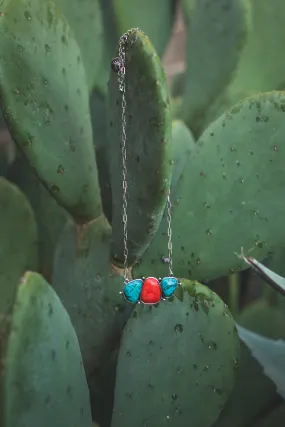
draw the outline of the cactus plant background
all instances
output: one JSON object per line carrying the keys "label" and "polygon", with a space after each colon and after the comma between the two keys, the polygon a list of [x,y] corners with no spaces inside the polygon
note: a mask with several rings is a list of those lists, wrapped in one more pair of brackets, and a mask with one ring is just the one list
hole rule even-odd
{"label": "cactus plant background", "polygon": [[[284,277],[285,254],[284,250],[285,180],[284,168],[285,66],[283,57],[285,5],[282,0],[157,0],[0,0],[0,385],[0,425],[4,427],[185,427],[284,427],[285,352],[285,292],[279,292]],[[126,49],[126,110],[128,189],[128,243],[130,276],[167,276],[168,270],[167,193],[171,190],[172,212],[173,270],[183,283],[168,301],[153,306],[128,304],[119,293],[124,286],[123,259],[121,125],[121,94],[118,89],[117,75],[110,69],[111,59],[117,55],[120,35],[133,27]],[[280,276],[276,284],[270,270]]]}

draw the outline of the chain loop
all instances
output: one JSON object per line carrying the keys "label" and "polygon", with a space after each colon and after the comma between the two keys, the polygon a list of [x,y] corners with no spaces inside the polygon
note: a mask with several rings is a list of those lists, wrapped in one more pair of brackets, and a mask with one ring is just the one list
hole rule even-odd
{"label": "chain loop", "polygon": [[[124,280],[125,284],[129,281],[128,260],[128,231],[127,227],[128,223],[127,207],[128,209],[127,198],[127,191],[128,187],[127,182],[127,155],[126,144],[127,140],[126,127],[126,109],[127,105],[126,100],[126,91],[125,80],[126,66],[125,62],[126,52],[126,47],[129,36],[133,31],[142,31],[138,28],[134,28],[129,30],[120,37],[118,48],[118,56],[112,60],[112,70],[117,73],[118,77],[119,91],[122,93],[121,106],[122,111],[121,116],[121,138],[122,160],[122,177],[123,199],[123,214],[122,218],[123,224],[123,231],[124,239],[123,237],[124,251]],[[167,261],[169,264],[169,276],[173,276],[172,265],[172,233],[171,222],[172,218],[171,213],[170,189],[169,191],[167,201],[168,243],[168,257]]]}

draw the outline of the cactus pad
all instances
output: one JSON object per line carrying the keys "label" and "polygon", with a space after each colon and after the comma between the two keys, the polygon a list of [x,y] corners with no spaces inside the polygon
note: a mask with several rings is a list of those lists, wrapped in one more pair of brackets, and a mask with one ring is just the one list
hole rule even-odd
{"label": "cactus pad", "polygon": [[[243,246],[245,253],[259,260],[263,259],[274,247],[283,243],[285,238],[285,232],[281,222],[285,214],[285,208],[283,195],[285,182],[284,168],[285,156],[284,136],[285,130],[285,92],[270,92],[252,97],[240,102],[210,125],[200,138],[191,154],[182,176],[173,201],[173,246],[174,256],[173,260],[174,274],[180,277],[188,277],[199,280],[209,280],[224,275],[233,270],[246,268],[246,264],[235,255]],[[161,277],[165,272],[161,259],[167,251],[166,219],[164,218],[157,233],[142,258],[141,262],[134,270],[134,276],[154,274]]]}
{"label": "cactus pad", "polygon": [[10,167],[7,174],[7,178],[18,186],[24,192],[30,203],[36,219],[38,231],[38,252],[39,256],[38,269],[47,280],[50,280],[54,253],[59,236],[69,215],[65,209],[63,209],[49,193],[32,171],[27,161],[22,153],[18,153],[17,158]]}
{"label": "cactus pad", "polygon": [[175,193],[175,190],[179,182],[181,176],[189,161],[190,154],[195,147],[195,141],[193,136],[191,132],[187,126],[180,120],[173,120],[172,125],[173,156],[172,160],[173,164],[173,169],[171,185],[171,194]]}
{"label": "cactus pad", "polygon": [[[59,240],[55,258],[52,284],[69,314],[77,334],[81,349],[85,368],[88,373],[100,366],[121,331],[124,318],[124,308],[127,304],[119,293],[123,288],[124,280],[119,271],[110,264],[111,227],[103,215],[95,221],[91,222],[82,229],[79,229],[72,223],[67,226]],[[128,306],[127,310],[133,308]]]}
{"label": "cactus pad", "polygon": [[4,0],[1,5],[0,34],[0,98],[4,116],[14,140],[23,151],[34,171],[58,202],[64,207],[77,219],[81,221],[94,218],[99,215],[101,211],[99,190],[89,111],[88,91],[85,79],[85,72],[82,62],[79,48],[67,23],[54,4],[50,1],[32,0]]}
{"label": "cactus pad", "polygon": [[131,2],[128,0],[113,0],[115,17],[119,33],[122,34],[130,28],[139,27],[147,34],[160,57],[163,55],[171,34],[174,14],[173,3],[171,0],[132,0]]}
{"label": "cactus pad", "polygon": [[[247,346],[241,341],[241,359],[240,367],[237,378],[237,384],[217,422],[212,427],[243,427],[246,425],[253,425],[254,420],[261,415],[263,415],[264,408],[270,407],[276,400],[277,393],[275,384],[265,375],[262,367],[259,363],[253,356]],[[263,299],[259,299],[245,308],[237,318],[237,323],[250,330],[272,339],[285,338],[284,323],[284,314],[280,312],[273,306]],[[252,396],[258,396],[258,399],[252,399]]]}
{"label": "cactus pad", "polygon": [[103,26],[101,8],[98,0],[55,0],[63,12],[73,30],[80,49],[86,73],[87,83],[89,90],[93,89],[96,82],[102,57],[103,43]]}
{"label": "cactus pad", "polygon": [[218,0],[213,2],[206,0],[198,0],[193,7],[193,1],[189,2],[192,9],[187,38],[187,72],[184,96],[181,111],[182,117],[195,132],[197,134],[203,121],[204,113],[227,85],[230,81],[238,63],[241,51],[245,41],[248,30],[247,8],[245,4],[244,0]]}
{"label": "cactus pad", "polygon": [[233,80],[228,88],[227,93],[230,99],[230,105],[234,103],[238,100],[253,93],[269,91],[276,89],[281,90],[285,90],[285,80],[284,76],[285,58],[279,54],[285,43],[285,33],[284,29],[285,11],[283,0],[271,0],[270,3],[266,0],[246,1],[251,10],[251,31],[249,32],[247,41],[243,51]]}
{"label": "cactus pad", "polygon": [[[130,36],[126,51],[126,95],[127,107],[126,111],[127,133],[126,147],[127,151],[128,210],[129,258],[129,264],[133,263],[138,256],[142,254],[152,239],[160,223],[165,206],[172,173],[171,161],[172,157],[171,120],[169,102],[169,96],[164,72],[161,62],[148,38],[142,32],[134,30]],[[110,133],[110,145],[109,150],[113,208],[112,212],[113,246],[113,254],[117,263],[123,262],[122,190],[121,116],[121,94],[118,87],[117,76],[112,70],[109,85]]]}
{"label": "cactus pad", "polygon": [[28,268],[37,268],[37,227],[32,209],[24,194],[14,185],[10,183],[4,178],[0,178],[0,233],[1,237],[0,250],[0,317],[7,312],[14,300],[17,285],[20,278]]}
{"label": "cactus pad", "polygon": [[88,389],[77,338],[68,316],[59,299],[51,287],[39,274],[27,272],[22,279],[18,289],[10,324],[5,332],[9,334],[5,343],[5,354],[1,355],[5,363],[1,379],[1,427],[28,427],[35,426],[48,427],[77,426],[88,427],[92,424]]}
{"label": "cactus pad", "polygon": [[151,427],[172,425],[178,427],[189,425],[204,427],[210,427],[216,419],[234,386],[239,354],[239,342],[233,319],[228,309],[218,296],[205,287],[196,282],[183,281],[185,287],[182,291],[183,302],[177,299],[161,303],[156,307],[138,306],[134,311],[125,328],[118,359],[114,409],[112,427],[129,427],[146,425]]}

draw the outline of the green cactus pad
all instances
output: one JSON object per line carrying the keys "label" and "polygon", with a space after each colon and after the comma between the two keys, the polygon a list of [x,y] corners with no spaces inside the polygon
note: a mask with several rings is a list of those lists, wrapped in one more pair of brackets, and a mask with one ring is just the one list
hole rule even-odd
{"label": "green cactus pad", "polygon": [[195,148],[195,142],[194,138],[189,129],[181,120],[174,120],[172,123],[172,136],[174,153],[173,154],[173,171],[171,185],[171,191],[173,192],[177,186],[180,178],[189,160],[190,154]]}
{"label": "green cactus pad", "polygon": [[116,0],[113,1],[115,17],[119,33],[122,34],[131,28],[139,28],[148,35],[159,56],[162,56],[164,52],[171,35],[174,15],[173,4],[172,0],[131,0]]}
{"label": "green cactus pad", "polygon": [[59,206],[55,199],[51,196],[41,182],[35,175],[31,169],[27,161],[22,153],[18,153],[18,156],[7,172],[7,178],[18,186],[24,192],[30,203],[33,209],[37,223],[38,233],[39,270],[47,280],[50,280],[54,253],[57,241],[66,221],[69,217],[67,212]]}
{"label": "green cactus pad", "polygon": [[181,0],[181,7],[183,14],[183,16],[184,20],[188,27],[192,16],[193,10],[195,10],[197,0]]}
{"label": "green cactus pad", "polygon": [[97,79],[103,52],[103,28],[102,15],[99,0],[56,0],[56,2],[59,6],[64,14],[73,30],[80,49],[86,73],[87,84],[90,91],[94,88]]}
{"label": "green cactus pad", "polygon": [[265,0],[247,2],[251,10],[251,30],[248,35],[248,38],[233,80],[227,91],[231,104],[244,97],[254,93],[276,90],[285,90],[285,80],[284,76],[285,60],[284,56],[279,54],[284,47],[285,39],[284,23],[285,15],[284,0],[272,0],[269,2]]}
{"label": "green cactus pad", "polygon": [[[236,256],[234,252],[240,253],[242,246],[247,254],[261,261],[273,247],[284,243],[285,230],[281,223],[285,213],[285,208],[283,195],[285,182],[284,170],[285,156],[284,136],[285,132],[285,92],[270,92],[252,97],[240,102],[209,126],[200,138],[191,154],[178,188],[173,196],[173,230],[174,272],[176,276],[207,280],[226,275],[229,271],[248,268],[246,264]],[[166,272],[161,261],[161,257],[166,255],[167,247],[167,224],[164,218],[156,235],[134,271],[134,277],[151,275],[162,276]]]}
{"label": "green cactus pad", "polygon": [[123,277],[118,270],[113,267],[110,262],[111,228],[104,216],[79,229],[73,223],[67,226],[59,241],[55,257],[52,285],[61,299],[73,323],[79,342],[86,371],[90,373],[102,363],[121,331],[124,318],[124,308],[126,304],[119,292],[123,289],[124,282]]}
{"label": "green cactus pad", "polygon": [[[169,103],[169,96],[164,72],[161,62],[148,38],[141,32],[134,30],[129,37],[129,41],[126,51],[126,102],[127,140],[126,144],[127,158],[128,204],[129,264],[133,263],[138,256],[142,254],[152,239],[160,223],[166,202],[172,173],[172,163],[171,117]],[[111,71],[109,86],[110,129],[109,136],[110,144],[109,149],[113,210],[112,225],[114,242],[112,251],[117,263],[123,262],[122,187],[121,118],[122,114],[121,101],[121,94],[118,86],[117,75]]]}
{"label": "green cactus pad", "polygon": [[[268,268],[280,276],[285,277],[285,247],[284,243],[278,247],[274,248],[273,252],[265,264],[267,268]],[[280,293],[275,291],[275,289],[270,287],[268,283],[266,283],[263,279],[259,278],[260,286],[263,287],[265,296],[269,301],[272,301],[276,308],[285,313],[285,300],[284,296]]]}
{"label": "green cactus pad", "polygon": [[83,221],[97,217],[101,211],[99,190],[89,111],[88,91],[85,79],[85,73],[78,46],[67,23],[53,3],[49,1],[33,0],[4,0],[1,5],[0,34],[0,96],[2,109],[14,140],[22,149],[34,171],[57,201],[64,207],[78,220]]}
{"label": "green cactus pad", "polygon": [[101,195],[103,212],[111,225],[112,220],[112,193],[111,188],[109,167],[108,150],[108,120],[107,101],[106,96],[97,90],[94,90],[90,96],[90,110],[94,139],[94,143],[97,161],[98,173]]}
{"label": "green cactus pad", "polygon": [[[213,427],[241,427],[253,425],[254,420],[263,415],[265,409],[273,406],[276,401],[277,396],[275,384],[265,375],[262,367],[252,355],[247,346],[241,341],[241,360],[237,384],[224,409],[219,418]],[[267,301],[260,299],[245,308],[237,319],[237,323],[252,331],[273,339],[285,339],[284,322],[284,314],[280,312],[274,307],[270,306]],[[256,395],[256,398],[251,398]]]}
{"label": "green cactus pad", "polygon": [[0,249],[0,317],[7,312],[13,302],[18,282],[20,278],[28,268],[37,268],[37,227],[32,209],[24,194],[14,185],[10,183],[5,179],[1,177],[0,180],[0,234],[1,238]]}
{"label": "green cactus pad", "polygon": [[213,2],[206,0],[202,0],[196,1],[194,6],[191,0],[189,7],[194,8],[191,12],[191,25],[189,25],[187,39],[187,69],[185,89],[182,107],[181,108],[181,116],[189,126],[191,126],[197,135],[203,119],[205,112],[230,81],[238,63],[241,51],[247,36],[248,28],[247,9],[244,0],[233,0],[229,2],[224,0],[217,0]]}
{"label": "green cactus pad", "polygon": [[285,417],[285,403],[281,403],[270,412],[266,415],[263,416],[257,423],[252,426],[254,427],[279,427],[283,425]]}
{"label": "green cactus pad", "polygon": [[177,299],[161,303],[157,307],[139,306],[134,311],[125,328],[118,359],[114,409],[112,427],[129,427],[146,425],[150,427],[171,425],[177,427],[193,426],[210,427],[219,414],[234,386],[239,356],[239,342],[234,321],[228,309],[218,296],[202,285],[196,282],[183,281],[186,289],[182,289],[183,302]]}
{"label": "green cactus pad", "polygon": [[103,51],[99,71],[96,82],[96,88],[101,94],[106,95],[108,91],[108,83],[109,77],[110,65],[114,52],[116,48],[117,41],[119,37],[116,26],[114,13],[113,0],[99,0],[100,7],[101,7],[103,23]]}
{"label": "green cactus pad", "polygon": [[77,338],[68,316],[59,299],[47,282],[37,273],[27,272],[19,285],[10,324],[5,332],[8,333],[5,345],[5,351],[0,360],[6,360],[1,378],[1,427],[29,427],[33,426],[50,427],[60,427],[64,426],[75,427],[91,427],[92,424],[88,389]]}

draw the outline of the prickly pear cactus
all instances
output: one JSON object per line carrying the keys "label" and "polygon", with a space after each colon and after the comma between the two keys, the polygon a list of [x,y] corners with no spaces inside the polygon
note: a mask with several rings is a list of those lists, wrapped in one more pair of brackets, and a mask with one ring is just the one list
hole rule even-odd
{"label": "prickly pear cactus", "polygon": [[85,369],[89,373],[100,366],[116,343],[123,327],[125,319],[129,312],[130,306],[125,307],[125,302],[119,293],[123,286],[123,277],[120,271],[110,264],[111,228],[106,219],[103,215],[95,221],[91,222],[82,229],[77,228],[73,223],[68,224],[58,243],[55,255],[52,285],[61,299],[70,317],[76,331],[82,352]]}
{"label": "prickly pear cactus", "polygon": [[61,9],[67,19],[69,24],[73,30],[77,41],[81,51],[81,54],[85,69],[87,84],[90,91],[93,89],[96,83],[99,72],[103,51],[103,29],[102,14],[99,2],[99,0],[56,0],[56,2]]}
{"label": "prickly pear cactus", "polygon": [[[130,202],[128,208],[129,264],[133,263],[138,256],[142,254],[152,239],[161,221],[166,202],[172,174],[172,156],[171,121],[169,102],[169,95],[164,71],[160,60],[148,37],[139,31],[135,30],[130,35],[126,50],[126,103],[127,162],[128,198]],[[117,80],[117,74],[111,71],[109,86],[109,112],[110,134],[109,158],[112,192],[112,201],[113,205],[112,214],[113,245],[112,252],[116,262],[123,262],[122,191],[122,162],[118,159],[122,158],[121,147],[122,99]]]}
{"label": "prickly pear cactus", "polygon": [[4,178],[0,177],[0,233],[1,237],[0,250],[0,318],[11,306],[13,302],[16,290],[17,283],[27,268],[37,268],[37,228],[33,211],[28,201],[23,193],[14,185],[10,183]]}
{"label": "prickly pear cactus", "polygon": [[34,171],[58,202],[64,207],[80,222],[95,218],[101,212],[97,171],[93,147],[91,121],[90,122],[88,91],[85,79],[85,72],[81,57],[81,53],[68,24],[52,1],[4,0],[1,5],[0,34],[0,100],[5,119],[8,124],[14,140],[23,151]]}
{"label": "prickly pear cactus", "polygon": [[174,151],[172,160],[173,164],[173,170],[171,184],[171,192],[173,192],[177,186],[180,178],[184,170],[187,166],[191,153],[195,147],[195,141],[193,136],[191,132],[187,126],[180,120],[174,120],[172,123],[172,138]]}
{"label": "prickly pear cactus", "polygon": [[285,89],[284,69],[285,65],[285,60],[283,56],[278,54],[285,42],[285,34],[283,24],[285,17],[284,1],[280,0],[272,0],[269,4],[268,0],[249,1],[251,12],[251,27],[240,61],[236,70],[235,77],[229,87],[227,92],[231,102],[235,102],[242,97],[246,97],[253,93],[269,91],[276,89],[281,90]]}
{"label": "prickly pear cactus", "polygon": [[100,5],[102,14],[103,26],[103,49],[101,61],[99,71],[96,82],[96,89],[102,94],[106,95],[108,91],[108,83],[109,77],[110,65],[116,46],[118,39],[120,35],[117,29],[114,11],[113,4],[114,4],[113,0],[99,0]]}
{"label": "prickly pear cactus", "polygon": [[191,24],[188,28],[187,41],[187,66],[185,90],[181,110],[181,118],[199,135],[200,128],[203,122],[205,112],[224,89],[231,80],[237,65],[249,30],[247,14],[248,12],[248,5],[242,0],[219,0],[212,2],[205,0],[196,1],[194,5],[192,0],[188,0],[187,9],[190,14],[190,20]]}
{"label": "prickly pear cactus", "polygon": [[162,303],[157,307],[140,306],[135,309],[125,328],[118,361],[114,408],[112,427],[127,427],[148,425],[150,427],[171,425],[178,427],[189,425],[204,427],[210,427],[219,414],[234,386],[236,373],[239,361],[239,341],[233,319],[228,309],[218,296],[197,282],[184,281],[185,288],[182,292],[183,302],[176,298],[172,301]]}
{"label": "prickly pear cactus", "polygon": [[8,318],[2,319],[1,328],[1,337],[5,339],[0,348],[2,365],[0,414],[1,427],[29,427],[39,425],[43,427],[81,426],[88,427],[92,426],[88,389],[83,367],[78,341],[68,315],[54,291],[46,281],[37,273],[27,272],[23,277],[19,286],[13,308]]}
{"label": "prickly pear cactus", "polygon": [[[179,186],[173,196],[173,239],[175,275],[200,279],[211,279],[222,276],[235,269],[245,269],[245,264],[234,254],[239,252],[243,245],[245,252],[251,250],[250,255],[258,259],[264,258],[273,247],[284,242],[283,227],[277,222],[285,213],[283,194],[285,182],[283,170],[285,152],[283,145],[285,98],[284,92],[272,92],[257,95],[241,101],[210,125],[198,140],[180,180]],[[164,217],[159,229],[147,250],[134,270],[136,276],[152,274],[154,263],[156,267],[156,275],[164,275],[163,265],[158,263],[165,252],[167,243],[165,234],[166,226],[166,218]]]}
{"label": "prickly pear cactus", "polygon": [[[253,356],[244,343],[241,343],[240,367],[237,376],[237,384],[235,389],[228,400],[219,418],[213,427],[241,427],[252,424],[256,418],[264,409],[274,404],[277,395],[275,384],[265,375],[261,366]],[[237,317],[237,323],[252,331],[272,339],[285,338],[284,326],[284,313],[280,312],[273,306],[263,299],[260,299],[246,307]],[[252,399],[252,396],[258,396],[258,399]]]}
{"label": "prickly pear cactus", "polygon": [[131,2],[128,0],[117,0],[113,2],[116,21],[119,34],[122,34],[129,29],[138,27],[148,35],[159,56],[161,56],[164,52],[171,35],[173,21],[174,15],[173,11],[174,7],[172,0],[132,0]]}
{"label": "prickly pear cactus", "polygon": [[59,237],[69,216],[66,210],[61,207],[49,193],[38,178],[36,177],[22,153],[18,153],[17,157],[8,170],[6,177],[23,191],[30,203],[36,219],[38,232],[37,246],[38,252],[38,269],[48,281],[50,281],[52,269],[54,253],[57,243]]}

